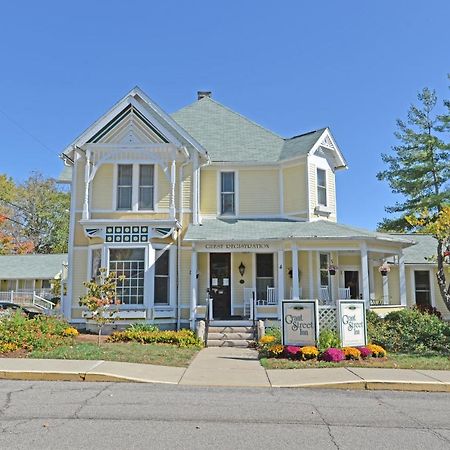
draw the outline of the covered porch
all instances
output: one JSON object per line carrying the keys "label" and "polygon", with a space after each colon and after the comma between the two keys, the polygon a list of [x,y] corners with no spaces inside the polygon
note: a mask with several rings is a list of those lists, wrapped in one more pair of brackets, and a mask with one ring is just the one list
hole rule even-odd
{"label": "covered porch", "polygon": [[[191,284],[190,301],[190,316],[191,326],[208,313],[209,319],[230,320],[279,319],[281,315],[281,300],[286,299],[318,299],[320,305],[334,307],[339,299],[365,299],[368,308],[375,306],[379,307],[406,306],[405,269],[402,250],[406,243],[386,235],[358,230],[359,235],[355,237],[356,231],[327,221],[305,222],[231,221],[205,221],[203,225],[195,228],[196,233],[207,233],[210,240],[201,239],[189,230],[184,241],[192,241],[190,273]],[[388,260],[396,262],[399,286],[393,286],[388,276],[383,276],[378,269]],[[227,232],[223,238],[217,239],[217,226],[224,227]],[[205,222],[213,222],[216,235],[208,234],[210,226]],[[281,224],[281,228],[289,226],[289,231],[274,233]],[[306,235],[307,229],[311,229],[311,235]],[[342,236],[344,228],[348,236]],[[262,223],[264,229],[259,232]]]}

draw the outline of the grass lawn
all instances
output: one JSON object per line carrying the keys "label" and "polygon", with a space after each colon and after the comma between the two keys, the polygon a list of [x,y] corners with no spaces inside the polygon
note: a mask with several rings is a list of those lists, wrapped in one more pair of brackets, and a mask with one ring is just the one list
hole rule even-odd
{"label": "grass lawn", "polygon": [[102,360],[128,362],[161,365],[183,367],[187,367],[192,359],[200,349],[194,348],[182,348],[170,345],[162,344],[117,343],[102,343],[99,347],[96,343],[82,342],[75,342],[73,345],[61,346],[49,351],[33,351],[26,356],[32,358],[57,359],[92,360]]}
{"label": "grass lawn", "polygon": [[368,360],[356,361],[345,361],[338,363],[332,363],[321,361],[294,361],[286,359],[264,358],[260,360],[262,366],[267,369],[288,369],[311,368],[344,367],[360,367],[383,368],[418,369],[427,369],[450,370],[450,356],[425,356],[402,354],[393,354],[389,353],[387,358],[369,358]]}

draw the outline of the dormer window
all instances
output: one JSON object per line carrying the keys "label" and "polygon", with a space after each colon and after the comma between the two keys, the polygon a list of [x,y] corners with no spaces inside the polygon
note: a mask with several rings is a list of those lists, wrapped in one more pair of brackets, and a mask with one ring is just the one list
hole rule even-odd
{"label": "dormer window", "polygon": [[235,215],[235,172],[221,172],[221,215]]}
{"label": "dormer window", "polygon": [[154,210],[154,164],[119,164],[117,168],[117,192],[116,209],[129,211],[146,210]]}
{"label": "dormer window", "polygon": [[319,169],[318,167],[317,172],[317,200],[319,205],[327,206],[327,194],[326,171],[323,169]]}

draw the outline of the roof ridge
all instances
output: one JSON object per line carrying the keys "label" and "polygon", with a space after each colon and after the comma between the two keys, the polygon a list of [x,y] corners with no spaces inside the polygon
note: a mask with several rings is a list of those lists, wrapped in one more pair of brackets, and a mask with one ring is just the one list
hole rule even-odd
{"label": "roof ridge", "polygon": [[326,126],[326,127],[318,128],[318,129],[307,132],[297,135],[288,138],[284,138],[285,141],[296,139],[302,137],[319,132],[323,132],[330,127]]}
{"label": "roof ridge", "polygon": [[203,97],[203,98],[192,103],[182,108],[174,113],[175,114],[181,110],[193,107],[197,104],[201,102],[205,102],[209,101],[213,103],[227,111],[237,116],[251,124],[271,134],[278,139],[285,140],[284,138],[273,131],[268,129],[252,120],[242,114],[235,111],[229,107],[224,105],[216,100],[209,97]]}

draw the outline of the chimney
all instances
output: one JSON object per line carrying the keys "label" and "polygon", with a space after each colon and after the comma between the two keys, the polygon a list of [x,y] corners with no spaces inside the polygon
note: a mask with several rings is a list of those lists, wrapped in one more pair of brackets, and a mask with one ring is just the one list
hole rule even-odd
{"label": "chimney", "polygon": [[199,91],[197,92],[198,100],[200,100],[206,97],[211,98],[212,94],[212,92],[210,91]]}

